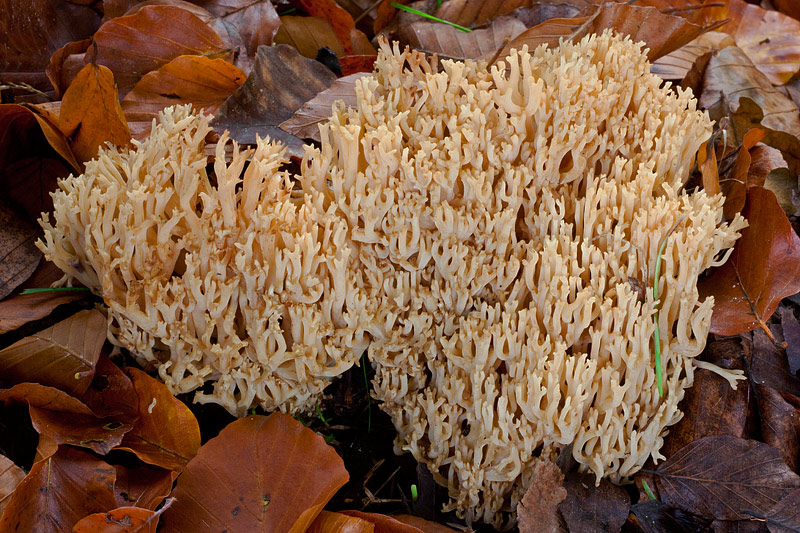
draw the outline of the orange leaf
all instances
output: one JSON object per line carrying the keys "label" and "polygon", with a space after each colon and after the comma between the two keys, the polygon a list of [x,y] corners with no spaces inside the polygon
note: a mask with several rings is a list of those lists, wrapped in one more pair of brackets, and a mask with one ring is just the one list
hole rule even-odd
{"label": "orange leaf", "polygon": [[[97,45],[97,63],[107,67],[113,71],[122,94],[127,93],[145,73],[160,67],[177,57],[184,55],[194,55],[215,54],[225,51],[225,46],[221,38],[209,25],[194,14],[179,7],[167,5],[149,5],[141,8],[135,14],[112,19],[103,24],[94,35],[94,41]],[[92,57],[93,49],[87,50],[87,60]]]}
{"label": "orange leaf", "polygon": [[29,473],[19,485],[10,500],[0,520],[0,531],[21,531],[43,533],[61,533],[71,530],[73,525],[87,515],[116,508],[113,488],[116,476],[114,468],[86,452],[68,447],[62,447],[52,456],[34,464]]}
{"label": "orange leaf", "polygon": [[310,525],[330,498],[349,479],[343,462],[323,438],[288,415],[277,413],[268,416],[249,416],[229,424],[219,435],[205,444],[180,476],[173,494],[177,501],[162,515],[163,532],[195,532],[198,523],[204,523],[210,530],[290,532],[302,532]]}
{"label": "orange leaf", "polygon": [[697,155],[697,161],[702,177],[703,188],[708,194],[713,195],[720,192],[720,186],[716,153],[712,146],[710,150],[707,143],[703,143],[700,148]]}
{"label": "orange leaf", "polygon": [[80,520],[73,528],[73,533],[156,533],[158,521],[158,515],[150,510],[133,507],[121,507],[107,512],[95,513],[87,516]]}
{"label": "orange leaf", "polygon": [[330,22],[347,55],[355,53],[351,39],[351,32],[355,27],[354,20],[350,14],[333,0],[299,0],[300,6],[310,15],[322,18]]}
{"label": "orange leaf", "polygon": [[352,510],[339,511],[349,516],[358,517],[375,524],[375,533],[447,533],[455,531],[448,527],[410,515],[401,515],[389,516],[377,513],[370,513]]}
{"label": "orange leaf", "polygon": [[751,184],[748,179],[751,162],[750,150],[766,136],[766,130],[759,128],[750,128],[745,134],[733,167],[728,177],[723,180],[723,189],[725,196],[724,212],[726,219],[731,219],[744,208],[746,197],[746,188],[752,185],[762,186],[763,182]]}
{"label": "orange leaf", "polygon": [[375,527],[373,523],[353,516],[349,516],[344,514],[325,511],[321,511],[314,521],[306,531],[306,533],[375,533]]}
{"label": "orange leaf", "polygon": [[171,470],[182,470],[190,459],[195,456],[200,446],[200,432],[197,420],[185,404],[173,396],[163,383],[151,377],[142,371],[131,367],[126,367],[125,371],[131,378],[139,400],[139,419],[131,431],[126,434],[119,449],[128,450],[137,455],[142,461]]}
{"label": "orange leaf", "polygon": [[61,99],[64,92],[75,78],[80,70],[84,65],[84,60],[85,54],[92,42],[91,38],[70,42],[66,44],[54,52],[46,68],[46,74],[55,90],[55,96],[57,100]]}
{"label": "orange leaf", "polygon": [[152,510],[156,510],[172,490],[174,480],[178,477],[179,473],[153,466],[143,464],[129,468],[119,465],[115,465],[117,473],[117,480],[114,487],[118,505],[122,507],[129,506]]}
{"label": "orange leaf", "polygon": [[319,48],[328,47],[338,56],[343,56],[345,51],[329,20],[317,17],[285,16],[281,18],[281,25],[275,36],[275,44],[287,44],[295,48],[304,56],[312,59],[316,58]]}
{"label": "orange leaf", "polygon": [[64,95],[61,106],[59,120],[59,128],[70,141],[71,149],[79,161],[86,162],[96,157],[99,148],[108,142],[120,147],[128,145],[130,141],[130,133],[121,108],[112,72],[107,67],[89,64],[80,71]]}
{"label": "orange leaf", "polygon": [[0,455],[0,517],[9,500],[19,484],[25,477],[24,471],[4,455]]}
{"label": "orange leaf", "polygon": [[203,56],[180,56],[157,70],[146,74],[121,102],[125,117],[134,131],[134,138],[149,135],[152,121],[163,108],[173,105],[191,103],[194,107],[213,114],[232,93],[241,86],[247,76],[237,67],[222,59],[213,59]]}
{"label": "orange leaf", "polygon": [[699,281],[698,288],[703,296],[711,295],[716,297],[710,332],[722,335],[734,335],[764,326],[765,321],[774,313],[781,299],[800,291],[800,238],[795,233],[786,215],[779,205],[773,193],[761,187],[752,187],[747,190],[747,202],[742,213],[749,223],[749,227],[744,229],[729,260],[722,266],[713,270],[709,276]]}

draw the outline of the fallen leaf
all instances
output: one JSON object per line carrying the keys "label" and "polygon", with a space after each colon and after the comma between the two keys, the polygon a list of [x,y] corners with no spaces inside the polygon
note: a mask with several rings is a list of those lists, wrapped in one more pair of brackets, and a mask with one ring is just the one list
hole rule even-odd
{"label": "fallen leaf", "polygon": [[0,202],[0,260],[0,299],[4,298],[10,294],[34,272],[39,263],[42,254],[35,245],[35,241],[38,237],[38,232],[36,228],[21,217],[12,209]]}
{"label": "fallen leaf", "polygon": [[[80,171],[82,167],[79,163],[69,141],[61,129],[60,120],[58,115],[46,109],[43,104],[33,105],[27,104],[23,106],[30,111],[36,120],[49,144],[71,167],[74,171]],[[59,101],[59,112],[62,104]],[[48,205],[52,205],[51,201]]]}
{"label": "fallen leaf", "polygon": [[71,83],[75,78],[80,70],[84,67],[84,57],[92,42],[92,39],[88,38],[82,40],[70,42],[61,47],[53,53],[47,66],[45,72],[55,91],[55,98],[60,101],[62,96]]}
{"label": "fallen leaf", "polygon": [[750,59],[757,68],[775,85],[780,85],[790,80],[800,68],[800,21],[774,10],[767,10],[755,5],[746,3],[742,0],[728,0],[726,9],[719,17],[731,19],[720,29],[734,37],[736,44]]}
{"label": "fallen leaf", "polygon": [[372,513],[350,510],[339,511],[342,514],[360,518],[374,524],[375,528],[375,533],[449,533],[455,531],[442,525],[409,515],[401,515],[389,516],[377,513]]}
{"label": "fallen leaf", "polygon": [[[450,528],[438,523],[429,521],[416,516],[405,514],[399,514],[392,517],[393,519],[418,529],[422,533],[455,533],[457,530]],[[406,533],[406,530],[399,530],[398,533]],[[376,525],[376,533],[381,533],[381,531],[377,529]],[[389,533],[393,533],[394,530],[389,529]],[[409,531],[408,533],[413,533]]]}
{"label": "fallen leaf", "polygon": [[232,138],[243,144],[255,144],[257,135],[263,137],[268,135],[287,144],[289,150],[302,157],[303,146],[301,141],[279,129],[277,125],[291,117],[302,105],[335,82],[336,76],[319,62],[304,57],[296,50],[283,44],[271,47],[259,47],[252,73],[245,82],[223,105],[217,113],[212,124],[217,131],[228,130]]}
{"label": "fallen leaf", "polygon": [[780,319],[783,337],[787,344],[786,349],[787,361],[790,372],[794,377],[800,369],[800,325],[791,308],[787,306],[780,307]]}
{"label": "fallen leaf", "polygon": [[708,142],[701,145],[697,155],[697,162],[702,178],[703,189],[710,195],[714,195],[720,193],[720,186],[718,170],[718,165],[716,153],[712,142],[710,147]]}
{"label": "fallen leaf", "polygon": [[[104,455],[121,442],[124,434],[132,428],[125,418],[110,417],[102,418],[96,416],[86,404],[60,390],[35,383],[20,383],[9,389],[0,390],[0,402],[28,403],[32,425],[40,435],[45,435],[56,444],[67,444],[87,448],[99,454]],[[42,453],[45,457],[49,453]]]}
{"label": "fallen leaf", "polygon": [[239,88],[246,78],[245,73],[227,61],[220,59],[213,59],[203,56],[180,56],[157,70],[147,73],[123,99],[122,106],[126,120],[131,126],[133,136],[138,139],[149,135],[152,121],[163,108],[174,105],[190,103],[196,108],[212,115],[235,90]]}
{"label": "fallen leaf", "polygon": [[[660,452],[668,458],[690,443],[703,437],[720,434],[747,437],[748,415],[755,406],[751,389],[746,382],[740,382],[734,391],[727,379],[713,372],[703,369],[694,369],[695,382],[692,387],[686,390],[681,406],[684,416],[677,424],[671,427]],[[743,369],[744,350],[738,337],[710,339],[703,359],[726,369]]]}
{"label": "fallen leaf", "polygon": [[772,3],[778,10],[789,15],[794,18],[800,20],[800,5],[793,0],[773,0]]}
{"label": "fallen leaf", "polygon": [[79,395],[86,391],[92,380],[94,369],[107,336],[107,320],[98,310],[83,310],[58,323],[35,334],[24,338],[0,351],[0,373],[6,383],[34,382],[58,388],[70,394]]}
{"label": "fallen leaf", "polygon": [[[779,391],[784,392],[800,397],[800,381],[789,370],[787,359],[784,350],[761,329],[756,329],[750,334],[741,334],[745,355],[749,363],[748,376],[753,385],[766,385]],[[771,325],[774,330],[779,331],[776,325]]]}
{"label": "fallen leaf", "polygon": [[209,529],[236,531],[304,531],[331,497],[349,478],[342,461],[323,438],[288,415],[274,412],[270,417],[249,416],[231,423],[215,438],[209,440],[189,463],[179,478],[173,494],[177,501],[162,515],[163,531],[171,533],[181,531],[194,532],[198,523],[205,523]]}
{"label": "fallen leaf", "polygon": [[476,29],[468,33],[463,32],[453,27],[434,22],[421,21],[401,26],[398,33],[400,42],[418,50],[431,54],[437,54],[443,58],[460,60],[487,57],[491,58],[505,43],[512,40],[526,30],[525,25],[517,19],[505,16],[494,20],[486,28]]}
{"label": "fallen leaf", "polygon": [[19,485],[9,501],[0,521],[0,531],[34,531],[38,533],[62,533],[69,530],[82,518],[92,513],[103,512],[116,507],[113,489],[115,478],[115,469],[86,452],[68,447],[60,447],[54,455],[33,465],[30,472]]}
{"label": "fallen leaf", "polygon": [[289,16],[281,17],[281,26],[275,36],[275,43],[288,45],[296,49],[304,56],[311,59],[315,59],[320,48],[326,47],[330,49],[338,56],[345,56],[345,51],[329,20],[317,17]]}
{"label": "fallen leaf", "polygon": [[706,69],[703,88],[699,100],[700,106],[707,109],[713,121],[729,116],[729,132],[735,144],[742,144],[745,133],[758,125],[767,132],[764,142],[782,151],[793,172],[797,173],[800,167],[800,112],[792,100],[773,87],[767,78],[755,68],[753,64],[739,47],[729,46],[719,51],[710,61]]}
{"label": "fallen leaf", "polygon": [[344,76],[346,76],[357,73],[371,73],[374,68],[374,64],[377,57],[376,55],[350,55],[338,58],[340,63],[341,69]]}
{"label": "fallen leaf", "polygon": [[355,108],[357,103],[355,92],[355,84],[358,79],[368,75],[367,73],[358,73],[336,79],[330,87],[322,91],[297,110],[291,118],[281,123],[280,128],[285,131],[300,138],[309,138],[320,142],[319,124],[328,120],[331,116],[333,104],[339,100],[346,106]]}
{"label": "fallen leaf", "polygon": [[138,408],[139,418],[132,430],[125,435],[119,449],[131,451],[144,462],[172,470],[181,471],[196,454],[200,446],[200,430],[196,419],[188,407],[172,395],[163,383],[149,376],[145,372],[128,366],[125,370],[130,377],[139,400]]}
{"label": "fallen leaf", "polygon": [[633,524],[646,533],[693,533],[699,531],[707,531],[709,521],[671,507],[658,500],[640,502],[631,507],[631,512],[636,519]]}
{"label": "fallen leaf", "polygon": [[0,19],[0,63],[2,70],[0,74],[0,82],[28,83],[40,90],[46,91],[50,89],[50,84],[45,72],[51,56],[54,52],[67,43],[84,39],[91,36],[99,26],[100,18],[90,6],[82,6],[58,0],[31,0],[24,2],[13,0],[0,0],[0,13],[4,14]]}
{"label": "fallen leaf", "polygon": [[3,512],[15,490],[19,484],[25,477],[25,472],[12,461],[4,455],[0,454],[0,516],[2,516]]}
{"label": "fallen leaf", "polygon": [[91,514],[80,520],[72,529],[73,533],[156,533],[158,522],[158,516],[154,511],[135,507],[121,507],[110,511]]}
{"label": "fallen leaf", "polygon": [[737,520],[733,521],[729,520],[716,520],[712,521],[708,529],[714,533],[769,533],[763,521],[752,519],[747,520]]}
{"label": "fallen leaf", "polygon": [[800,490],[795,490],[787,496],[781,499],[765,516],[766,522],[770,533],[794,533],[800,530]]}
{"label": "fallen leaf", "polygon": [[127,468],[120,465],[114,465],[118,475],[114,488],[118,507],[132,506],[145,509],[156,510],[170,493],[174,480],[179,476],[176,472],[145,464]]}
{"label": "fallen leaf", "polygon": [[548,460],[538,459],[534,463],[532,480],[523,498],[517,506],[517,514],[520,533],[534,533],[538,532],[547,533],[551,532],[555,533],[559,532],[559,506],[567,497],[567,491],[564,487],[564,475],[556,464]]}
{"label": "fallen leaf", "polygon": [[[97,46],[96,62],[107,67],[113,72],[121,94],[126,94],[143,75],[164,65],[175,58],[185,55],[205,55],[212,56],[225,51],[225,44],[218,34],[205,22],[193,13],[179,7],[166,5],[144,6],[134,14],[111,19],[103,24],[94,35],[93,39]],[[87,60],[91,59],[94,50],[88,49]]]}
{"label": "fallen leaf", "polygon": [[202,7],[218,18],[236,28],[241,37],[250,55],[254,55],[260,45],[272,45],[276,33],[281,25],[281,21],[270,0],[196,0],[195,3]]}
{"label": "fallen leaf", "polygon": [[655,60],[651,67],[651,72],[666,80],[683,80],[700,57],[708,53],[713,53],[726,47],[735,45],[734,39],[728,34],[715,31],[708,31],[678,49]]}
{"label": "fallen leaf", "polygon": [[487,23],[504,15],[508,15],[518,8],[529,8],[533,2],[529,0],[501,0],[497,1],[475,0],[450,0],[442,2],[432,14],[438,18],[463,26],[471,28]]}
{"label": "fallen leaf", "polygon": [[712,295],[716,298],[710,330],[714,334],[733,335],[764,326],[764,322],[774,313],[781,299],[800,291],[800,238],[796,235],[773,193],[760,187],[750,187],[747,192],[747,202],[742,213],[749,223],[749,227],[744,229],[729,260],[720,267],[713,269],[709,275],[699,281],[698,288],[702,296]]}
{"label": "fallen leaf", "polygon": [[101,353],[94,370],[94,375],[88,388],[77,398],[82,402],[87,405],[96,416],[103,417],[115,417],[129,424],[134,424],[139,415],[139,398],[132,382],[124,372],[115,364],[109,358],[105,353]]}
{"label": "fallen leaf", "polygon": [[557,506],[571,533],[602,531],[618,531],[627,519],[630,507],[630,500],[626,492],[622,487],[612,484],[604,478],[597,487],[594,475],[572,472],[566,475],[565,486],[567,494],[565,500]]}
{"label": "fallen leaf", "polygon": [[317,517],[305,531],[308,533],[375,533],[375,525],[370,522],[354,516],[326,511],[321,511]]}
{"label": "fallen leaf", "polygon": [[778,501],[800,485],[800,476],[791,471],[783,461],[778,450],[761,442],[731,436],[722,435],[705,437],[689,444],[664,462],[657,469],[660,494],[664,502],[701,516],[723,520],[740,520],[767,513]]}
{"label": "fallen leaf", "polygon": [[355,28],[353,17],[333,0],[297,0],[303,9],[310,15],[324,19],[330,22],[344,49],[345,53],[350,54],[355,53],[351,37],[352,32]]}
{"label": "fallen leaf", "polygon": [[800,399],[789,394],[780,392],[768,386],[756,386],[761,423],[762,437],[763,441],[779,450],[785,462],[792,470],[796,471],[800,465],[800,414],[797,409],[800,405]]}
{"label": "fallen leaf", "polygon": [[[581,16],[589,6],[578,6],[571,3],[561,3],[557,4],[543,3],[536,3],[528,7],[518,7],[508,14],[519,20],[528,28],[539,25],[546,21],[553,19],[567,19]],[[593,11],[594,7],[592,4],[591,8]],[[443,7],[447,5],[443,3]]]}

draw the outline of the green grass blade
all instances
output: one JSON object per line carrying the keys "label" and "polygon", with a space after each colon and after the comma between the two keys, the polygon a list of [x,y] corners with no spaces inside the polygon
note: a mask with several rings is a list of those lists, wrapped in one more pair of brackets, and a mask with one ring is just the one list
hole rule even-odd
{"label": "green grass blade", "polygon": [[90,289],[83,287],[61,287],[57,288],[35,288],[25,289],[20,293],[21,295],[41,293],[48,292],[62,292],[83,291],[87,291]]}
{"label": "green grass blade", "polygon": [[440,19],[422,11],[400,4],[392,1],[390,5],[398,9],[421,16],[430,20],[451,26],[463,32],[468,33],[472,31],[468,28],[459,25],[442,19]]}

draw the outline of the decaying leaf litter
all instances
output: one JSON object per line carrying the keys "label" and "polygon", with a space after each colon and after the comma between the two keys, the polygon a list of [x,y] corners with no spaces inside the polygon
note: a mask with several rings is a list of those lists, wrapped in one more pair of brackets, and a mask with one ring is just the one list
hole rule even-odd
{"label": "decaying leaf litter", "polygon": [[[318,134],[335,100],[356,104],[356,87],[375,64],[380,36],[437,57],[430,68],[441,69],[441,59],[482,59],[496,65],[512,49],[579,39],[609,29],[645,42],[653,72],[676,85],[692,89],[715,123],[682,190],[724,193],[724,220],[733,221],[740,212],[748,222],[725,264],[700,276],[699,298],[716,297],[708,342],[694,363],[694,386],[681,391],[683,418],[667,428],[659,462],[649,461],[621,486],[577,472],[581,456],[571,444],[549,459],[536,459],[519,512],[519,530],[632,531],[720,530],[789,531],[799,529],[793,503],[797,497],[800,326],[796,313],[798,246],[796,223],[800,124],[795,76],[800,68],[800,23],[792,3],[698,2],[663,0],[604,4],[581,0],[549,4],[514,1],[372,2],[364,1],[95,2],[36,1],[20,10],[6,0],[3,21],[0,175],[7,187],[0,244],[6,251],[0,270],[5,299],[0,302],[1,451],[6,462],[0,472],[0,529],[48,531],[196,531],[198,515],[212,517],[229,530],[389,531],[492,530],[491,526],[441,511],[450,498],[423,462],[392,453],[397,424],[383,413],[382,363],[353,354],[356,364],[325,389],[325,396],[296,418],[256,410],[238,420],[214,404],[196,404],[189,393],[174,397],[161,381],[168,376],[108,344],[102,301],[80,286],[43,292],[62,276],[33,244],[41,235],[36,218],[52,211],[57,179],[91,170],[98,148],[110,142],[125,150],[148,137],[152,120],[163,106],[186,103],[215,116],[201,148],[214,164],[236,157],[237,148],[220,137],[224,131],[246,146],[265,134],[286,144],[289,175],[302,176],[303,141],[327,144]],[[629,281],[634,301],[658,301],[651,282],[653,270],[670,268],[658,251],[669,243],[671,223],[650,245],[657,259]],[[451,427],[466,442],[482,433],[481,424],[464,419]],[[209,479],[227,479],[215,497],[202,492]],[[682,327],[678,318],[661,327],[663,340]],[[420,16],[416,10],[471,30],[467,32]],[[688,231],[678,216],[673,232]],[[509,526],[508,515],[489,522]],[[285,499],[299,485],[301,497]],[[669,344],[657,350],[668,360]]]}

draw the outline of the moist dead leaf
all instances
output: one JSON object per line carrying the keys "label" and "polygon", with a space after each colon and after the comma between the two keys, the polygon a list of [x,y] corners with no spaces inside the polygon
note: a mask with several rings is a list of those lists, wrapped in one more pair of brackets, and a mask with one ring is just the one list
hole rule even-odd
{"label": "moist dead leaf", "polygon": [[0,201],[0,299],[4,298],[13,292],[16,288],[30,277],[37,267],[41,259],[42,254],[35,245],[35,241],[38,237],[38,232],[36,228],[3,203]]}
{"label": "moist dead leaf", "polygon": [[33,382],[58,388],[70,394],[79,395],[85,392],[92,381],[94,369],[107,336],[107,320],[98,310],[83,310],[58,323],[35,334],[24,338],[0,351],[0,373],[6,383]]}
{"label": "moist dead leaf", "polygon": [[317,17],[289,16],[281,17],[281,26],[275,36],[275,43],[289,45],[296,49],[304,56],[311,59],[315,59],[320,48],[325,47],[329,48],[339,57],[345,55],[345,51],[330,21]]}
{"label": "moist dead leaf", "polygon": [[786,349],[786,353],[790,372],[794,377],[800,369],[800,325],[791,308],[787,306],[779,307],[780,315],[780,319],[783,337],[787,344]]}
{"label": "moist dead leaf", "polygon": [[203,56],[180,56],[157,70],[147,73],[125,97],[121,103],[125,118],[131,126],[133,136],[138,139],[149,135],[152,121],[163,108],[173,105],[191,103],[196,108],[210,114],[215,113],[228,97],[242,85],[247,76],[239,68],[222,59],[213,59]]}
{"label": "moist dead leaf", "polygon": [[[226,50],[225,44],[218,34],[205,22],[193,13],[179,7],[167,5],[152,5],[143,7],[134,14],[111,19],[103,24],[94,35],[93,39],[97,46],[96,62],[107,67],[113,72],[121,94],[126,94],[143,75],[164,65],[175,58],[185,55],[209,55],[220,54]],[[86,60],[90,60],[94,50],[89,49]]]}
{"label": "moist dead leaf", "polygon": [[765,516],[766,522],[770,533],[791,533],[800,531],[800,490],[795,490],[787,496],[780,500]]}
{"label": "moist dead leaf", "polygon": [[79,161],[85,162],[95,158],[99,148],[107,142],[119,147],[129,146],[131,136],[119,101],[113,73],[102,65],[88,64],[78,74],[63,96],[58,123],[61,131],[69,140],[71,149]]}
{"label": "moist dead leaf", "polygon": [[675,506],[697,515],[722,520],[744,520],[767,513],[779,500],[800,486],[800,477],[788,468],[777,449],[758,441],[723,435],[706,437],[690,443],[660,465],[657,470],[659,490],[664,503]]}
{"label": "moist dead leaf", "polygon": [[15,490],[19,484],[26,476],[25,472],[12,461],[4,455],[0,454],[0,516],[2,516],[3,512]]}
{"label": "moist dead leaf", "polygon": [[796,471],[800,465],[800,414],[797,409],[800,405],[800,399],[787,393],[782,393],[770,387],[757,384],[756,389],[761,422],[762,440],[780,451],[785,462],[792,470]]}
{"label": "moist dead leaf", "polygon": [[204,522],[210,529],[236,531],[304,531],[331,497],[349,478],[342,461],[323,438],[288,415],[275,413],[270,416],[249,416],[231,423],[215,438],[209,440],[189,463],[179,478],[173,494],[177,501],[162,515],[163,532],[195,532],[197,523]]}
{"label": "moist dead leaf", "polygon": [[284,44],[270,47],[261,46],[258,50],[253,70],[245,83],[222,105],[213,122],[216,131],[228,130],[232,138],[243,144],[255,144],[257,135],[263,137],[267,135],[286,143],[291,153],[302,157],[303,145],[297,138],[280,130],[277,125],[291,117],[295,111],[333,83],[337,77],[319,62],[304,57],[296,50]]}
{"label": "moist dead leaf", "polygon": [[[748,376],[753,385],[766,385],[779,391],[784,392],[800,397],[800,381],[789,370],[787,359],[783,349],[775,342],[761,329],[756,329],[750,334],[741,334],[745,355],[749,363]],[[771,326],[778,332],[777,326]]]}
{"label": "moist dead leaf", "polygon": [[630,507],[634,520],[629,519],[629,524],[639,527],[641,531],[648,533],[691,533],[708,530],[709,521],[684,512],[669,506],[658,500],[640,502]]}
{"label": "moist dead leaf", "polygon": [[144,462],[172,470],[181,471],[197,452],[200,447],[200,431],[196,418],[185,404],[173,396],[164,384],[142,371],[128,366],[125,370],[130,377],[139,400],[138,407],[139,418],[131,431],[126,434],[119,448],[133,452]]}
{"label": "moist dead leaf", "polygon": [[525,25],[515,18],[505,16],[492,20],[486,28],[476,29],[468,33],[463,32],[453,27],[434,22],[422,21],[400,26],[398,33],[399,42],[430,54],[437,54],[444,59],[449,58],[459,60],[487,57],[491,58],[505,43],[512,40],[526,30]]}
{"label": "moist dead leaf", "polygon": [[12,496],[0,521],[0,531],[35,531],[39,533],[62,533],[70,530],[81,519],[89,514],[107,511],[116,507],[113,488],[116,475],[114,468],[84,451],[68,447],[60,447],[54,455],[35,464]]}
{"label": "moist dead leaf", "polygon": [[83,518],[73,526],[72,533],[156,533],[158,522],[158,515],[154,511],[135,507],[121,507],[110,511],[91,514]]}
{"label": "moist dead leaf", "polygon": [[713,269],[709,275],[698,282],[698,288],[702,296],[712,295],[716,298],[710,329],[712,334],[733,335],[760,327],[765,328],[764,322],[774,313],[781,299],[800,291],[800,238],[796,235],[773,193],[761,187],[750,187],[747,192],[747,202],[742,213],[749,223],[749,227],[744,229],[728,261],[720,267]]}
{"label": "moist dead leaf", "polygon": [[606,479],[601,480],[599,486],[595,486],[596,478],[592,475],[573,472],[566,475],[565,487],[567,493],[566,498],[558,507],[565,521],[569,531],[577,533],[595,531],[618,531],[627,519],[630,507],[630,500],[626,492],[622,487],[612,484]]}
{"label": "moist dead leaf", "polygon": [[538,459],[534,463],[532,481],[523,498],[517,507],[517,511],[520,533],[533,533],[538,532],[547,533],[560,531],[559,522],[559,506],[567,497],[567,491],[564,487],[564,475],[556,464],[548,460]]}
{"label": "moist dead leaf", "polygon": [[280,124],[281,129],[300,138],[309,138],[320,142],[319,124],[327,121],[331,116],[333,104],[339,100],[346,106],[354,108],[357,104],[355,93],[355,84],[357,80],[370,74],[364,73],[356,73],[335,80],[330,87],[322,91],[307,102],[289,119]]}

